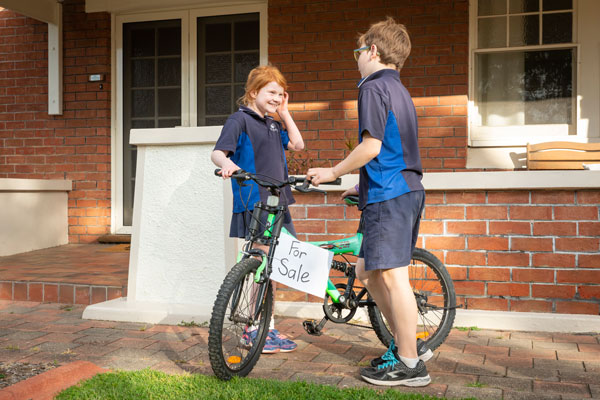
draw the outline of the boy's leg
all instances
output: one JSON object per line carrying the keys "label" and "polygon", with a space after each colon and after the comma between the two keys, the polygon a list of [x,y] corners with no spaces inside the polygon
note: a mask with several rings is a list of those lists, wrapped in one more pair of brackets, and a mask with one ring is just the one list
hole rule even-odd
{"label": "boy's leg", "polygon": [[362,282],[377,305],[379,309],[385,318],[389,326],[390,332],[395,336],[396,329],[391,316],[390,303],[388,289],[381,276],[382,271],[378,270],[370,271],[365,270],[364,258],[358,258],[357,260],[355,269],[357,278]]}

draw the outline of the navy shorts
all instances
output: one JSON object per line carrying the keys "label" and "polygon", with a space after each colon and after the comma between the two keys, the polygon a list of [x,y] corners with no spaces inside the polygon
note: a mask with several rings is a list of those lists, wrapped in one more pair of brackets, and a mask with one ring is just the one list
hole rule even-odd
{"label": "navy shorts", "polygon": [[[242,238],[246,238],[248,234],[248,229],[251,219],[252,211],[246,211],[239,213],[233,213],[230,228],[230,237]],[[283,216],[284,220],[283,226],[294,236],[297,236],[289,210],[286,210]],[[262,227],[266,225],[268,214],[269,213],[263,212],[261,218]]]}
{"label": "navy shorts", "polygon": [[418,235],[421,216],[425,202],[425,191],[413,191],[383,202],[369,204],[362,210],[363,226],[363,240],[359,256],[365,260],[365,270],[390,269],[409,265],[415,248]]}

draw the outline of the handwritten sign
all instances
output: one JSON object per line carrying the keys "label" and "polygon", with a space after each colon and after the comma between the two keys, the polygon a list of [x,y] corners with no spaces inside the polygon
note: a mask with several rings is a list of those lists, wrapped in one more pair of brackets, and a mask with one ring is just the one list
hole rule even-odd
{"label": "handwritten sign", "polygon": [[290,235],[282,233],[279,238],[279,243],[277,247],[273,258],[271,279],[293,288],[322,298],[325,294],[333,253],[314,245],[300,241]]}

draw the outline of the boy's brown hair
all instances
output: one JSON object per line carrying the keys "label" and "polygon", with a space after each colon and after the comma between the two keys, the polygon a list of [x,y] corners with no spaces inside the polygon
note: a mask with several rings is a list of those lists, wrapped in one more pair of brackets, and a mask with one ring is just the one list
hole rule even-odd
{"label": "boy's brown hair", "polygon": [[394,64],[399,71],[401,69],[411,50],[411,44],[408,32],[404,25],[396,22],[392,17],[387,17],[386,20],[373,24],[366,33],[362,34],[358,39],[358,43],[359,47],[365,45],[367,46],[376,45],[379,53],[380,59],[383,64]]}
{"label": "boy's brown hair", "polygon": [[249,73],[245,87],[245,94],[237,100],[238,105],[243,105],[247,106],[255,100],[251,95],[253,92],[257,92],[269,83],[274,81],[282,87],[286,92],[287,88],[287,81],[280,71],[275,67],[271,65],[267,65],[263,66],[260,66],[253,69]]}

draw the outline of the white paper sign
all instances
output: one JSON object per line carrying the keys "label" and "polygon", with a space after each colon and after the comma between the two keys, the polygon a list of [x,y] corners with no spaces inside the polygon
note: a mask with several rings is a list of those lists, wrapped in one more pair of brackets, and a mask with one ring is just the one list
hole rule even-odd
{"label": "white paper sign", "polygon": [[323,298],[325,295],[333,253],[314,245],[300,241],[290,235],[282,233],[279,238],[279,243],[277,247],[273,258],[271,279],[286,285],[292,288]]}

